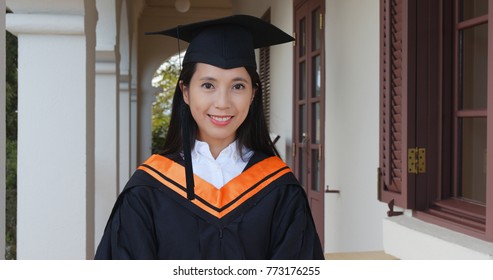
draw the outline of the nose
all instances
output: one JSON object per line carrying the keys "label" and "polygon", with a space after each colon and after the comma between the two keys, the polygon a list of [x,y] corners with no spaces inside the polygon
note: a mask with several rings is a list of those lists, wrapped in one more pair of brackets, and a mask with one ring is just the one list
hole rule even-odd
{"label": "nose", "polygon": [[222,88],[217,92],[215,102],[214,104],[216,108],[221,109],[226,109],[230,107],[231,102],[230,98],[231,98],[229,91],[226,88]]}

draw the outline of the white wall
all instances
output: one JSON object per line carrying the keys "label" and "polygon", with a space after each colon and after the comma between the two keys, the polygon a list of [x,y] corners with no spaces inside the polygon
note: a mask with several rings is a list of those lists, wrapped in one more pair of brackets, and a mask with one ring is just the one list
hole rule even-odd
{"label": "white wall", "polygon": [[[292,131],[293,123],[292,110],[293,106],[292,99],[293,85],[292,81],[293,73],[293,64],[292,60],[293,54],[293,47],[292,42],[280,45],[272,46],[270,51],[271,65],[271,112],[270,119],[272,132],[282,136],[281,137],[277,146],[282,157],[288,164],[292,163],[291,149],[292,143]],[[286,1],[281,1],[277,0],[272,2],[271,9],[271,23],[280,28],[288,34],[293,34],[293,5],[286,5]]]}
{"label": "white wall", "polygon": [[385,252],[400,259],[413,260],[489,260],[493,259],[493,243],[485,241],[454,231],[432,224],[411,217],[410,211],[405,211],[405,215],[397,216],[383,219],[383,236]]}
{"label": "white wall", "polygon": [[341,190],[339,195],[326,195],[326,247],[329,252],[365,251],[382,250],[382,218],[386,216],[386,205],[377,201],[377,175],[379,143],[379,13],[379,0],[326,0],[326,22],[325,26],[326,60],[326,153],[326,182],[331,188]]}
{"label": "white wall", "polygon": [[5,198],[6,186],[5,182],[6,158],[6,124],[5,119],[6,107],[5,72],[6,68],[5,63],[5,24],[5,0],[0,0],[0,24],[0,38],[2,38],[0,45],[0,117],[0,211],[0,235],[0,260],[5,259],[5,232],[6,226],[5,215],[6,203]]}

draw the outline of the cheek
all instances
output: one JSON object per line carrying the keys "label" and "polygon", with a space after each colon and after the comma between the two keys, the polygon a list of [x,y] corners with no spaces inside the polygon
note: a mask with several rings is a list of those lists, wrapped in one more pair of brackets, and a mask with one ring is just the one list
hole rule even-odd
{"label": "cheek", "polygon": [[190,96],[189,95],[188,103],[191,113],[194,119],[197,120],[206,114],[209,109],[210,103],[210,101],[205,98],[204,98],[200,96],[195,93]]}
{"label": "cheek", "polygon": [[195,101],[190,104],[189,105],[190,111],[192,115],[193,118],[197,120],[197,118],[201,113],[204,110],[199,106],[196,105],[201,103],[196,103]]}
{"label": "cheek", "polygon": [[253,98],[249,97],[247,98],[245,98],[238,102],[237,105],[238,110],[242,112],[245,116],[247,115],[249,111],[253,101]]}

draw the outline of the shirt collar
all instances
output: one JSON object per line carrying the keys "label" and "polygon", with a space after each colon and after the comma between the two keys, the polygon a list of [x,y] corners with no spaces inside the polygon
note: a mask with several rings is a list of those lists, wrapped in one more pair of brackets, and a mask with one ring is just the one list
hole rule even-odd
{"label": "shirt collar", "polygon": [[[196,140],[194,148],[191,153],[192,159],[198,162],[202,159],[214,160],[221,162],[234,161],[232,162],[244,161],[238,151],[237,146],[237,141],[232,142],[232,143],[222,150],[216,159],[214,159],[210,151],[208,143],[202,141]],[[250,150],[244,147],[242,149],[243,158],[246,160],[249,158]]]}

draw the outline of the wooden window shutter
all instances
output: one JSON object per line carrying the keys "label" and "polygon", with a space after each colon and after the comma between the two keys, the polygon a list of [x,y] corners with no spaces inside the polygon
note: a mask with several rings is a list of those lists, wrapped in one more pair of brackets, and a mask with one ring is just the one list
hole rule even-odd
{"label": "wooden window shutter", "polygon": [[413,176],[407,173],[407,150],[411,142],[409,126],[413,121],[409,121],[410,116],[415,114],[409,112],[411,102],[408,98],[414,87],[413,82],[414,56],[411,42],[415,42],[412,37],[414,28],[412,23],[413,8],[409,5],[415,0],[380,0],[381,13],[380,26],[380,145],[380,153],[378,175],[378,200],[388,203],[393,200],[396,206],[407,208],[413,208],[414,195],[412,191],[413,188],[409,181]]}
{"label": "wooden window shutter", "polygon": [[263,88],[263,97],[264,111],[266,119],[267,126],[270,127],[270,48],[266,47],[259,50],[259,74],[260,78]]}
{"label": "wooden window shutter", "polygon": [[[259,72],[260,80],[262,84],[263,94],[263,98],[264,112],[267,126],[270,130],[270,97],[271,93],[270,72],[270,47],[259,48]],[[270,8],[262,17],[263,20],[270,22]]]}

